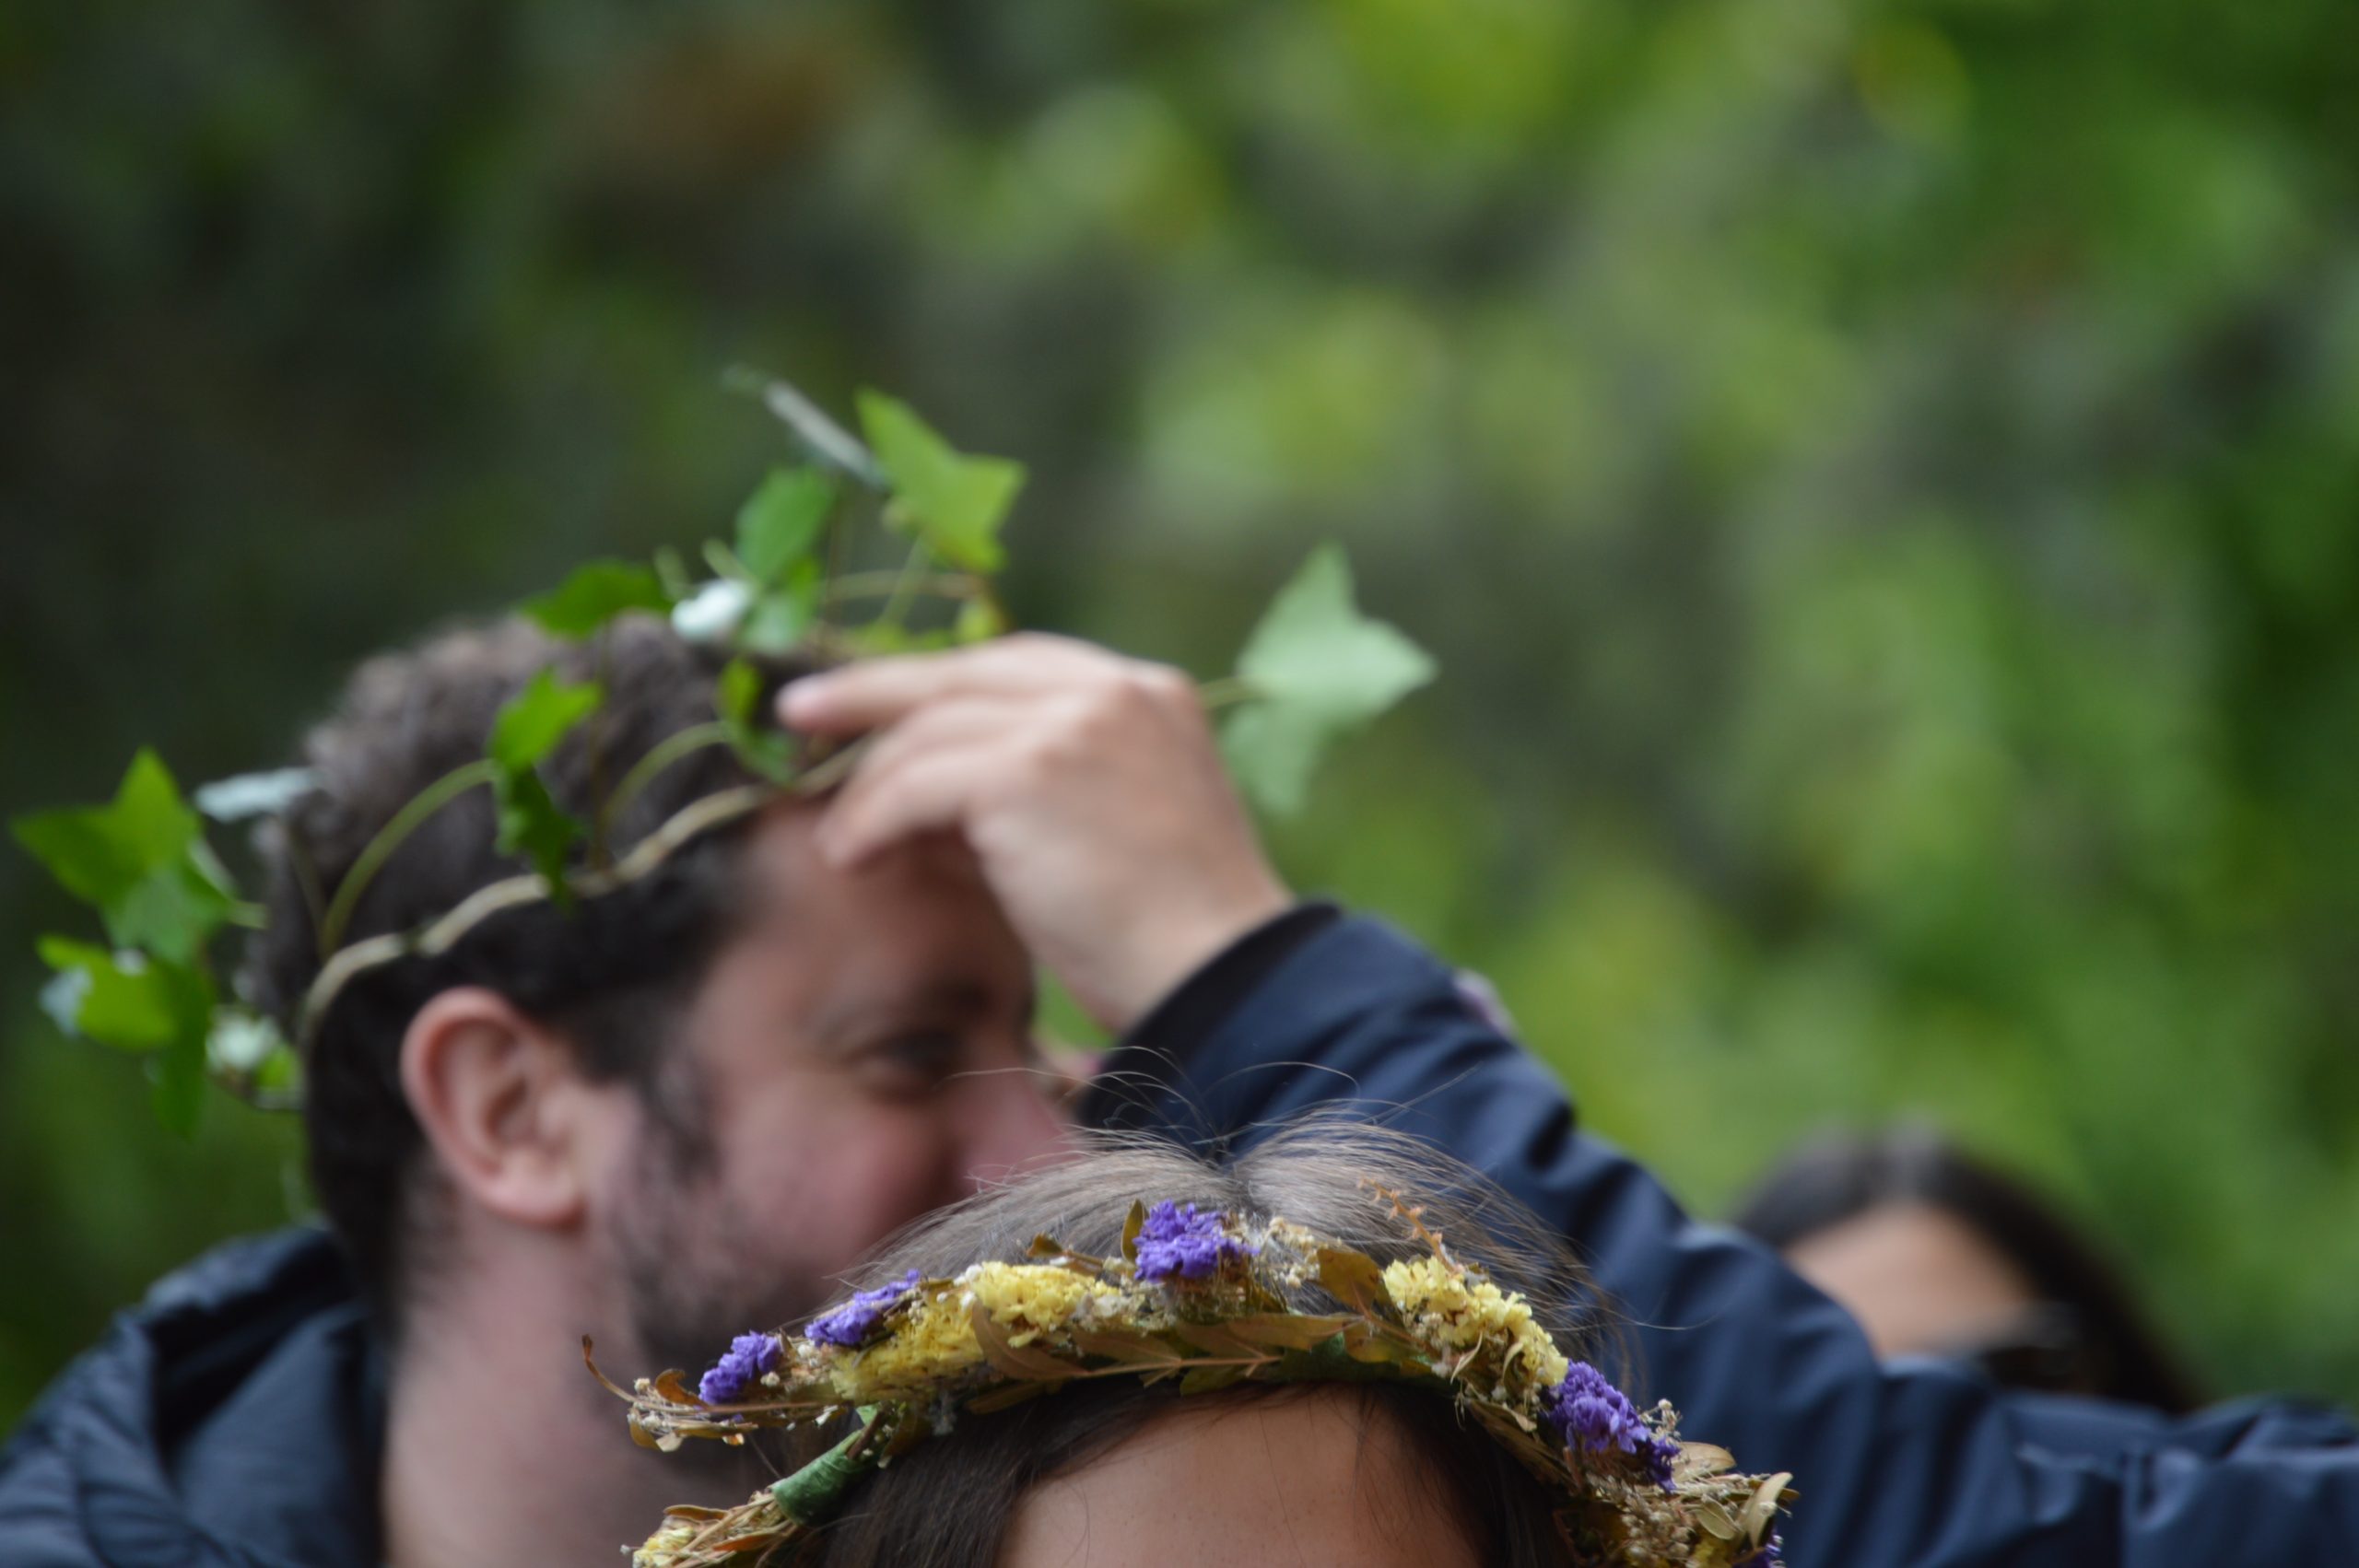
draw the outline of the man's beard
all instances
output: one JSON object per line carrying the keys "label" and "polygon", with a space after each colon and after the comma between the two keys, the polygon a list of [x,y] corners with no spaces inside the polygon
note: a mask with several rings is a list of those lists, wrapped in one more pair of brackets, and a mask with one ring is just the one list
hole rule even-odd
{"label": "man's beard", "polygon": [[[643,1144],[628,1205],[618,1211],[610,1232],[611,1251],[622,1276],[630,1329],[649,1371],[680,1369],[691,1385],[742,1333],[774,1329],[815,1312],[829,1296],[828,1282],[781,1260],[779,1229],[792,1219],[757,1217],[727,1191],[706,1149],[684,1145],[673,1133],[657,1125]],[[683,1480],[698,1489],[727,1484],[733,1491],[724,1503],[772,1478],[790,1459],[792,1444],[760,1441],[739,1449],[715,1441],[691,1441],[667,1462],[690,1461]]]}

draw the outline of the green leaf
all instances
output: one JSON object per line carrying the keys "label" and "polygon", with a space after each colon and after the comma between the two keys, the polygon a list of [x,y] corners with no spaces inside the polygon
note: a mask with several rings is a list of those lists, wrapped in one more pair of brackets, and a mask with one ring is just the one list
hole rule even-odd
{"label": "green leaf", "polygon": [[215,998],[213,984],[202,971],[134,953],[118,953],[57,937],[47,937],[38,944],[41,958],[59,973],[43,994],[44,1006],[66,1032],[127,1050],[157,1053],[153,1102],[158,1117],[169,1129],[184,1135],[194,1130],[203,1095],[207,1038]]}
{"label": "green leaf", "polygon": [[1237,674],[1257,699],[1235,711],[1223,728],[1223,748],[1241,787],[1263,808],[1282,815],[1299,811],[1317,762],[1332,739],[1367,721],[1432,678],[1436,668],[1428,656],[1395,628],[1363,615],[1355,603],[1349,566],[1342,549],[1330,544],[1318,549],[1275,599],[1241,653]]}
{"label": "green leaf", "polygon": [[621,614],[630,611],[668,612],[673,599],[654,569],[619,560],[593,560],[576,568],[557,589],[524,602],[521,611],[554,636],[570,640],[584,639]]}
{"label": "green leaf", "polygon": [[565,878],[567,860],[573,847],[584,837],[583,825],[558,806],[537,774],[528,767],[513,772],[504,771],[495,782],[498,829],[495,848],[503,855],[523,855],[547,883],[552,900],[563,907],[570,904]]}
{"label": "green leaf", "polygon": [[1007,628],[1004,618],[996,603],[991,599],[980,596],[967,602],[961,608],[951,629],[954,643],[963,646],[986,640],[1003,634]]}
{"label": "green leaf", "polygon": [[760,723],[760,702],[765,684],[760,673],[747,661],[738,658],[724,668],[715,685],[714,707],[735,753],[751,772],[780,783],[792,775],[792,746],[786,734]]}
{"label": "green leaf", "polygon": [[792,567],[785,585],[760,592],[736,630],[737,644],[751,651],[777,656],[791,652],[800,644],[816,618],[822,589],[819,563],[806,558]]}
{"label": "green leaf", "polygon": [[169,1042],[178,1025],[176,996],[167,974],[134,951],[118,954],[102,947],[53,935],[41,938],[36,951],[57,976],[42,991],[42,1005],[63,1032],[131,1051],[152,1050]]}
{"label": "green leaf", "polygon": [[115,946],[148,949],[172,963],[188,964],[226,918],[235,899],[199,863],[202,820],[182,798],[168,769],[150,750],[137,754],[111,802],[103,807],[59,810],[17,818],[11,825],[15,837],[74,895],[99,907]]}
{"label": "green leaf", "polygon": [[997,570],[1003,559],[998,532],[1027,476],[1024,465],[1010,460],[964,455],[949,445],[903,402],[870,389],[860,393],[859,406],[863,427],[895,493],[887,520],[907,526],[945,561],[979,573]]}
{"label": "green leaf", "polygon": [[744,658],[732,661],[722,672],[716,682],[713,701],[717,716],[725,723],[733,726],[751,724],[755,718],[764,682],[759,673]]}
{"label": "green leaf", "polygon": [[183,1137],[193,1136],[201,1115],[207,1078],[206,1036],[201,1012],[195,1028],[178,1033],[166,1045],[156,1062],[150,1103],[158,1120],[167,1129]]}
{"label": "green leaf", "polygon": [[514,774],[528,770],[601,706],[604,694],[598,683],[561,684],[552,670],[544,669],[500,709],[487,743],[487,755],[506,773]]}
{"label": "green leaf", "polygon": [[773,468],[736,517],[735,556],[760,584],[782,586],[791,568],[811,561],[837,495],[833,484],[817,468]]}

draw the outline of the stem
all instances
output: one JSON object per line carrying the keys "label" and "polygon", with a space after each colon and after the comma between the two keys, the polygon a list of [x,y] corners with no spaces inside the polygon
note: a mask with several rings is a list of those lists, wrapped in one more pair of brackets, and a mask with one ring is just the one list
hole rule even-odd
{"label": "stem", "polygon": [[[849,573],[830,579],[823,603],[828,604],[864,598],[884,597],[900,590],[907,573],[905,569]],[[962,600],[987,596],[989,588],[979,578],[960,573],[935,573],[922,576],[910,591]]]}
{"label": "stem", "polygon": [[802,770],[792,781],[790,786],[797,794],[815,794],[823,792],[836,786],[856,766],[861,757],[876,737],[872,733],[858,738],[836,749],[825,758]]}
{"label": "stem", "polygon": [[914,595],[916,582],[923,574],[931,556],[930,546],[921,538],[914,543],[887,600],[878,617],[879,623],[900,628],[905,622],[910,602]]}
{"label": "stem", "polygon": [[411,800],[369,841],[339,884],[320,927],[321,955],[323,961],[338,949],[346,926],[363,893],[384,862],[417,828],[442,807],[470,788],[493,782],[498,768],[487,757],[466,764],[443,776]]}
{"label": "stem", "polygon": [[597,816],[596,836],[603,844],[611,829],[621,821],[628,809],[652,780],[675,761],[707,746],[727,743],[731,737],[727,726],[717,720],[696,724],[676,731],[649,750],[617,784],[614,791],[604,799]]}
{"label": "stem", "polygon": [[1259,698],[1263,695],[1259,688],[1244,677],[1232,675],[1203,684],[1198,690],[1199,700],[1206,710],[1210,711]]}
{"label": "stem", "polygon": [[[592,717],[587,742],[590,798],[603,802],[608,798],[604,790],[605,753],[612,724],[610,707],[603,698],[611,689],[611,625],[600,626],[597,633],[594,678],[602,696]],[[593,817],[587,851],[590,866],[602,868],[609,862],[606,830],[608,813],[602,808]]]}
{"label": "stem", "polygon": [[288,817],[282,817],[276,825],[276,832],[313,928],[315,941],[323,954],[327,949],[321,941],[324,902],[316,867],[306,846]]}

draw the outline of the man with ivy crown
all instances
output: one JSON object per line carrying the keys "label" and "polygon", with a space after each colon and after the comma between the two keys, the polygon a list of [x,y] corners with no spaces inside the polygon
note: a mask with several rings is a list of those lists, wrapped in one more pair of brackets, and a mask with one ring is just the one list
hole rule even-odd
{"label": "man with ivy crown", "polygon": [[[765,482],[701,585],[681,570],[593,562],[518,616],[364,663],[295,770],[198,793],[209,813],[262,817],[263,897],[241,901],[161,763],[143,754],[110,806],[19,820],[18,838],[98,911],[108,940],[51,939],[51,1009],[70,1030],[150,1054],[168,1119],[193,1115],[208,1075],[253,1096],[287,1093],[298,1059],[314,1188],[328,1224],[229,1246],[169,1278],[56,1384],[0,1456],[0,1561],[15,1566],[604,1562],[688,1486],[727,1504],[764,1479],[745,1450],[701,1445],[709,1470],[639,1453],[579,1355],[587,1334],[608,1366],[699,1366],[741,1331],[798,1320],[893,1229],[986,1183],[1058,1158],[1076,1125],[1147,1129],[1220,1148],[1304,1111],[1354,1105],[1482,1167],[1579,1246],[1633,1341],[1632,1386],[1756,1468],[1792,1472],[1799,1495],[1786,1560],[1806,1564],[2329,1562],[2359,1539],[2359,1433],[2336,1414],[2260,1404],[2178,1422],[2086,1402],[2002,1396],[1964,1369],[1879,1366],[1856,1325],[1762,1248],[1689,1220],[1643,1169],[1578,1129],[1567,1095],[1451,970],[1380,925],[1291,896],[1267,862],[1230,778],[1265,806],[1297,802],[1323,742],[1426,679],[1431,667],[1399,634],[1357,614],[1341,556],[1322,551],[1280,597],[1229,680],[1203,689],[1173,671],[1052,637],[1004,636],[990,580],[1020,468],[953,451],[902,404],[870,393],[858,439],[776,382],[757,388],[816,460]],[[1034,1044],[1035,973],[1045,970],[1120,1042],[1077,1093]],[[849,519],[869,504],[910,540],[908,564],[879,576],[834,569]],[[241,969],[208,955],[239,921],[259,925]]]}

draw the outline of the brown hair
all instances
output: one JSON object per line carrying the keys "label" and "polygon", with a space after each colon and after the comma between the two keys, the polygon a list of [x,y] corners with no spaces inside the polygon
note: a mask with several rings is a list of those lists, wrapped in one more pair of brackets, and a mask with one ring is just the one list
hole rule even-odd
{"label": "brown hair", "polygon": [[[1250,1219],[1282,1217],[1358,1248],[1380,1263],[1426,1254],[1395,1204],[1418,1206],[1424,1225],[1443,1235],[1454,1257],[1482,1264],[1502,1288],[1520,1291],[1569,1353],[1590,1352],[1610,1339],[1584,1277],[1562,1241],[1473,1169],[1407,1136],[1331,1117],[1283,1129],[1234,1158],[1209,1163],[1164,1140],[1102,1136],[1079,1158],[986,1193],[921,1222],[888,1246],[863,1276],[886,1281],[912,1269],[932,1277],[952,1276],[976,1260],[1023,1260],[1033,1236],[1045,1234],[1082,1254],[1114,1255],[1133,1201],[1190,1201]],[[796,1550],[793,1568],[992,1568],[1020,1500],[1032,1486],[1086,1464],[1176,1404],[1177,1387],[1120,1378],[1066,1389],[991,1415],[960,1414],[956,1425],[864,1480],[841,1514]],[[1563,1496],[1454,1410],[1446,1395],[1426,1384],[1403,1381],[1356,1385],[1366,1418],[1391,1423],[1431,1488],[1426,1501],[1464,1529],[1481,1562],[1507,1568],[1559,1568],[1575,1561],[1555,1519]],[[1246,1384],[1189,1398],[1191,1404],[1290,1397],[1302,1387]],[[1297,1310],[1332,1311],[1341,1305],[1311,1282],[1287,1291]]]}
{"label": "brown hair", "polygon": [[[408,1024],[428,999],[456,985],[486,986],[566,1036],[585,1075],[637,1087],[657,1129],[689,1164],[700,1147],[698,1086],[664,1051],[674,1016],[741,915],[734,831],[721,829],[673,855],[656,874],[563,913],[542,904],[496,916],[438,957],[410,957],[355,979],[314,1025],[305,1056],[304,1115],[313,1188],[368,1300],[389,1329],[431,1254],[435,1223],[419,1167],[422,1135],[400,1086],[397,1060]],[[319,780],[258,838],[268,876],[266,923],[248,952],[243,988],[289,1030],[322,963],[315,921],[369,842],[436,779],[481,756],[500,708],[544,669],[605,685],[604,708],[540,766],[556,802],[586,822],[629,767],[667,737],[713,718],[712,693],[724,657],[690,645],[661,619],[631,614],[587,644],[562,644],[520,618],[442,633],[411,650],[371,658],[354,673],[333,717],[305,736],[301,755]],[[497,852],[490,790],[476,787],[446,803],[401,843],[366,886],[342,941],[414,929],[524,865]],[[690,802],[750,779],[726,746],[694,751],[658,773],[612,827],[611,848],[624,849]],[[783,664],[767,672],[772,685],[795,672]]]}

